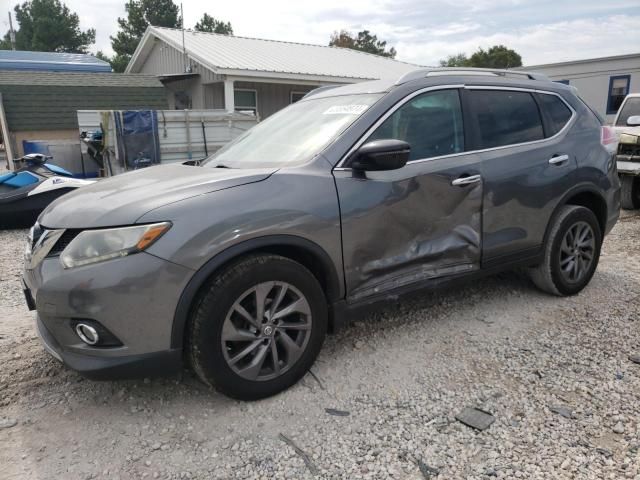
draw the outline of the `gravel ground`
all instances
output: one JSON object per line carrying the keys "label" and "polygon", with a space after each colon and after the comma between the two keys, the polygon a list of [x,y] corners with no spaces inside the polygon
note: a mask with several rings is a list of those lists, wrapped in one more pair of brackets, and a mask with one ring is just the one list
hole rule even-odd
{"label": "gravel ground", "polygon": [[[183,478],[335,478],[456,479],[515,478],[640,479],[640,365],[630,362],[629,355],[640,354],[640,213],[626,213],[606,241],[599,269],[589,287],[577,297],[560,299],[537,292],[525,277],[515,274],[496,275],[476,284],[435,293],[385,309],[328,338],[311,374],[284,394],[251,404],[230,400],[200,384],[189,371],[176,378],[101,383],[89,381],[65,369],[43,351],[35,335],[32,317],[23,304],[19,281],[25,231],[0,232],[0,479]],[[476,407],[492,413],[496,420],[486,431],[475,431],[454,419],[466,407]]]}

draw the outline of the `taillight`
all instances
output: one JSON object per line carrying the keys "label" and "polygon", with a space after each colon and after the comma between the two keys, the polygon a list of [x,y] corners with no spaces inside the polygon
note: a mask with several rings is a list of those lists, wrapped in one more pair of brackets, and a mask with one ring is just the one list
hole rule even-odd
{"label": "taillight", "polygon": [[611,153],[615,153],[617,148],[618,143],[618,139],[615,131],[612,127],[606,126],[601,126],[601,145]]}

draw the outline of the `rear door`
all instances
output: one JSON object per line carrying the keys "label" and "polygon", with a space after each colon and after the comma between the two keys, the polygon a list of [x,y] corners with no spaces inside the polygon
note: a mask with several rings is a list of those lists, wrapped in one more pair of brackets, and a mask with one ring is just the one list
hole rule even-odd
{"label": "rear door", "polygon": [[383,118],[361,142],[384,139],[397,139],[409,142],[411,149],[411,159],[405,167],[392,171],[357,173],[348,168],[336,168],[334,173],[341,209],[345,277],[349,299],[356,300],[429,280],[479,269],[481,248],[481,219],[482,185],[479,155],[466,152],[460,89],[450,88],[416,93]]}
{"label": "rear door", "polygon": [[566,133],[575,117],[573,109],[556,94],[505,88],[467,87],[465,91],[474,127],[474,146],[482,157],[482,175],[484,182],[483,225],[483,266],[522,258],[539,252],[550,217],[559,199],[575,182],[576,158],[571,144],[565,141]]}

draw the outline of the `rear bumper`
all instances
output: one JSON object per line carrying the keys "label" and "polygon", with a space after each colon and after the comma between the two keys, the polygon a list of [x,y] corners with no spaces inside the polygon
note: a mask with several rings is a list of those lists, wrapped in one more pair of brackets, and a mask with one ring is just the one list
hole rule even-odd
{"label": "rear bumper", "polygon": [[182,366],[182,357],[180,349],[175,349],[144,354],[110,357],[86,355],[64,350],[47,329],[40,317],[36,315],[36,329],[46,351],[66,366],[86,377],[95,380],[108,380],[163,376],[178,372]]}

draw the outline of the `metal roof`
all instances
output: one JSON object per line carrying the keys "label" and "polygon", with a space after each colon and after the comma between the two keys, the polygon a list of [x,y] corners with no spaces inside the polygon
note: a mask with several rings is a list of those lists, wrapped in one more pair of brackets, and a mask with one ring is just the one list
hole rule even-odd
{"label": "metal roof", "polygon": [[72,71],[95,72],[111,72],[111,67],[109,63],[99,59],[92,55],[85,54],[65,53],[24,51],[0,50],[0,70],[21,70],[44,71]]}
{"label": "metal roof", "polygon": [[38,85],[49,86],[96,87],[154,87],[163,88],[163,86],[156,76],[151,75],[129,74],[105,73],[63,72],[56,72],[8,71],[0,70],[0,86],[5,85],[27,85],[34,86]]}
{"label": "metal roof", "polygon": [[[386,78],[396,78],[418,66],[380,56],[343,48],[278,41],[191,31],[186,30],[184,34],[185,48],[188,56],[216,73],[230,75],[258,77],[262,76],[345,82]],[[126,71],[137,71],[151,50],[155,37],[161,40],[182,52],[182,30],[149,26],[128,66]]]}

